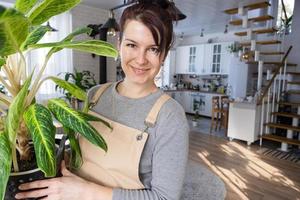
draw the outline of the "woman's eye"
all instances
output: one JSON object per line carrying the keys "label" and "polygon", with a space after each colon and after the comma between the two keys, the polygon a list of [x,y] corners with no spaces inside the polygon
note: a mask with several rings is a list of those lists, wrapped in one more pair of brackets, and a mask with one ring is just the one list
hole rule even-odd
{"label": "woman's eye", "polygon": [[125,45],[128,47],[133,48],[137,45],[129,43]]}
{"label": "woman's eye", "polygon": [[157,47],[153,47],[148,50],[156,55],[157,55],[161,52],[160,51]]}

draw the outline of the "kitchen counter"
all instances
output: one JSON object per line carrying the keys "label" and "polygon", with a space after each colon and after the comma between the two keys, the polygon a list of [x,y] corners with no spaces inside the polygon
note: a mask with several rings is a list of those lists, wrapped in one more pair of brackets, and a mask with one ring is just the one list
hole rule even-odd
{"label": "kitchen counter", "polygon": [[224,95],[226,94],[223,93],[208,91],[199,90],[189,89],[175,89],[177,90],[171,89],[163,89],[164,92],[185,92],[183,91],[192,92],[207,93],[211,94]]}

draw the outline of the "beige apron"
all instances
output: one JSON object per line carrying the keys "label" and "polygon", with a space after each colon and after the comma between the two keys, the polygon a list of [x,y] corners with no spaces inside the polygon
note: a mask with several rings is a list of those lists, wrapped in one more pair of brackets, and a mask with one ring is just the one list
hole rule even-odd
{"label": "beige apron", "polygon": [[[150,111],[145,121],[145,127],[144,131],[138,130],[108,119],[92,111],[88,112],[107,121],[112,126],[112,130],[107,127],[100,122],[93,122],[91,123],[95,128],[103,137],[107,143],[108,149],[106,153],[101,149],[92,144],[82,137],[79,138],[79,141],[82,153],[83,160],[83,164],[78,173],[79,176],[91,181],[102,185],[116,188],[131,189],[143,189],[144,185],[140,182],[139,175],[139,164],[141,155],[148,136],[147,129],[154,126],[161,107],[170,97],[164,93],[156,102]],[[100,88],[95,94],[91,102],[94,106],[96,104],[103,93],[112,83],[107,83],[100,87]]]}

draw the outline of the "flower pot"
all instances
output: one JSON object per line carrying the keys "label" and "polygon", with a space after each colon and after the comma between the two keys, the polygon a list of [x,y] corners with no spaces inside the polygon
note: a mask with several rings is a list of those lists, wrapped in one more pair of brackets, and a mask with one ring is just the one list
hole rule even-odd
{"label": "flower pot", "polygon": [[[20,163],[23,165],[30,165],[26,168],[35,168],[33,169],[29,169],[25,171],[19,172],[11,172],[7,185],[4,200],[11,200],[15,199],[15,195],[20,191],[18,188],[20,184],[37,180],[40,180],[45,179],[44,173],[38,168],[37,167],[36,161],[37,160],[33,159],[31,160],[26,162]],[[56,158],[58,165],[57,163],[57,168],[58,172],[56,176],[58,177],[61,176],[60,170],[60,164],[62,159],[64,155],[64,151],[66,139],[65,135],[62,139],[58,140],[56,140]],[[32,200],[37,199],[39,198],[29,198],[26,200]]]}
{"label": "flower pot", "polygon": [[[35,169],[22,172],[12,173],[11,172],[7,186],[4,200],[11,200],[15,199],[15,195],[20,191],[18,188],[19,185],[26,182],[31,182],[31,181],[44,179],[44,173],[37,168]],[[30,198],[30,200],[32,199],[34,198]]]}
{"label": "flower pot", "polygon": [[193,120],[192,123],[193,127],[196,127],[198,124],[198,122]]}

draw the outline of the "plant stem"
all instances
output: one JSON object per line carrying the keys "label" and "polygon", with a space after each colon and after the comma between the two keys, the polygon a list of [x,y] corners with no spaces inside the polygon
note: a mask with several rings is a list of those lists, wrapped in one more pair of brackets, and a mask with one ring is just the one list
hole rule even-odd
{"label": "plant stem", "polygon": [[47,54],[46,58],[45,59],[44,63],[35,80],[33,84],[33,87],[29,94],[27,98],[26,105],[26,106],[30,104],[35,96],[37,92],[37,91],[39,88],[39,83],[45,69],[50,58],[52,54]]}
{"label": "plant stem", "polygon": [[16,148],[15,149],[14,145],[11,145],[12,152],[12,156],[13,166],[14,172],[19,172],[19,168],[17,159]]}

